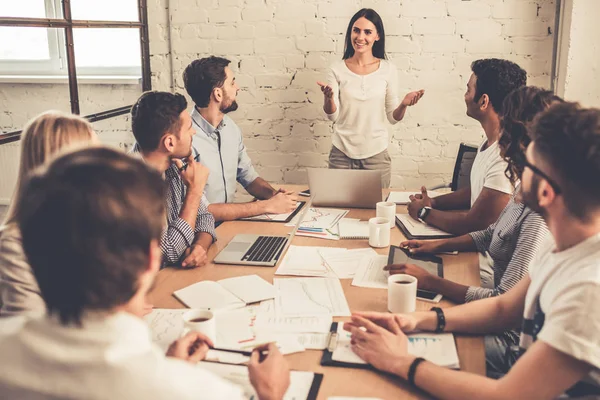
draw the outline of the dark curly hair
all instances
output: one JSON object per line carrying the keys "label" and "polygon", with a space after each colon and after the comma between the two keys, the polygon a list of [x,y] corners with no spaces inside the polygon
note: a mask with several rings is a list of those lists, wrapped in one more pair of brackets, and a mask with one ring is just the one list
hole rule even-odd
{"label": "dark curly hair", "polygon": [[531,140],[527,130],[536,115],[546,109],[554,102],[563,102],[563,100],[552,92],[538,87],[528,86],[518,88],[509,93],[504,100],[503,105],[503,112],[500,123],[501,135],[499,139],[499,144],[501,156],[508,162],[505,174],[513,184],[521,178],[524,167],[524,153]]}
{"label": "dark curly hair", "polygon": [[600,109],[584,108],[577,103],[564,102],[559,104],[555,104],[535,118],[530,132],[534,147],[534,152],[543,160],[546,171],[557,183],[561,190],[566,207],[573,216],[583,221],[587,219],[591,213],[596,212],[600,209],[600,185],[597,180],[600,175]]}
{"label": "dark curly hair", "polygon": [[362,17],[363,17],[373,23],[379,36],[379,40],[374,43],[372,51],[374,56],[380,59],[388,59],[385,50],[385,34],[383,22],[380,16],[375,10],[368,8],[363,8],[354,14],[348,25],[345,38],[345,44],[343,58],[345,60],[351,58],[355,52],[352,42],[351,35],[353,26],[356,21]]}
{"label": "dark curly hair", "polygon": [[477,78],[476,85],[476,90],[474,100],[478,101],[483,94],[487,94],[493,107],[497,114],[501,115],[503,111],[502,108],[505,97],[513,90],[526,85],[527,79],[527,74],[525,70],[515,63],[507,60],[491,58],[489,59],[482,59],[474,61],[471,66],[472,71]]}
{"label": "dark curly hair", "polygon": [[220,57],[212,56],[192,61],[184,70],[183,77],[184,85],[187,92],[197,106],[203,108],[209,105],[211,94],[214,88],[220,87],[224,84],[226,77],[225,68],[230,64],[230,60]]}
{"label": "dark curly hair", "polygon": [[142,94],[131,109],[132,125],[133,134],[142,151],[153,151],[158,148],[161,138],[168,132],[175,134],[179,132],[181,125],[180,114],[187,109],[187,102],[184,96],[180,94],[174,93],[155,91],[150,91]]}

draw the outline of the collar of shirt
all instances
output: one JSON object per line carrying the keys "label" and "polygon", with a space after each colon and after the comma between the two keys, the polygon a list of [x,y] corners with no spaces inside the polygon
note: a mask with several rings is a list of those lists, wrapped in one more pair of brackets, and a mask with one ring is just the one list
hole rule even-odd
{"label": "collar of shirt", "polygon": [[200,129],[203,132],[209,137],[216,138],[215,132],[220,131],[227,126],[226,122],[224,117],[216,128],[211,125],[198,111],[195,107],[191,114],[192,119],[194,122]]}

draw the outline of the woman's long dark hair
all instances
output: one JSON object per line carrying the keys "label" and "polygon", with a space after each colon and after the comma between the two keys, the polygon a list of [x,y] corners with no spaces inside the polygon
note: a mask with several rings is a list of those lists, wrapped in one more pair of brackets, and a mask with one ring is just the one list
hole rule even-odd
{"label": "woman's long dark hair", "polygon": [[348,26],[345,38],[345,45],[343,59],[345,60],[350,58],[354,55],[355,51],[352,45],[351,38],[352,29],[354,24],[359,18],[363,17],[373,23],[379,36],[379,40],[374,42],[372,50],[374,56],[380,59],[387,59],[385,51],[385,35],[383,23],[381,18],[375,10],[368,8],[364,8],[355,13],[351,19]]}
{"label": "woman's long dark hair", "polygon": [[521,178],[524,168],[525,151],[531,140],[528,131],[529,125],[537,114],[545,110],[554,102],[563,102],[563,100],[552,92],[538,87],[530,86],[524,86],[516,89],[509,93],[503,101],[503,111],[500,124],[501,135],[498,143],[500,148],[501,156],[509,163],[504,173],[510,181],[514,183]]}

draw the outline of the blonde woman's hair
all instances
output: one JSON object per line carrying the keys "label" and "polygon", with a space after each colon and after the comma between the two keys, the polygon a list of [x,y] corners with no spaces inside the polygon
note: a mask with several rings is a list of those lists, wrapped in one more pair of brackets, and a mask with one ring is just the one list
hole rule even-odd
{"label": "blonde woman's hair", "polygon": [[29,121],[23,130],[21,138],[21,156],[17,182],[11,203],[4,222],[6,224],[15,222],[20,200],[23,181],[31,172],[47,162],[65,149],[87,145],[94,140],[95,136],[93,129],[90,123],[82,117],[57,111],[49,111],[41,114]]}

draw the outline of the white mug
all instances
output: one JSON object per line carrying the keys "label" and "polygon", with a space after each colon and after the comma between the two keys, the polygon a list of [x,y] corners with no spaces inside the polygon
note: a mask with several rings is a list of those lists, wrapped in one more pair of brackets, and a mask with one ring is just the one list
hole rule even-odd
{"label": "white mug", "polygon": [[408,313],[416,311],[417,279],[410,275],[404,274],[390,275],[388,281],[388,310],[393,313]]}
{"label": "white mug", "polygon": [[215,343],[216,337],[216,320],[213,312],[206,310],[191,310],[183,314],[184,326],[184,335],[191,331],[196,331],[204,334]]}
{"label": "white mug", "polygon": [[386,218],[377,217],[369,219],[369,246],[379,248],[390,246],[390,231],[389,227],[390,221]]}
{"label": "white mug", "polygon": [[378,202],[376,205],[376,217],[387,218],[390,222],[389,224],[391,229],[395,227],[396,204],[392,202]]}

